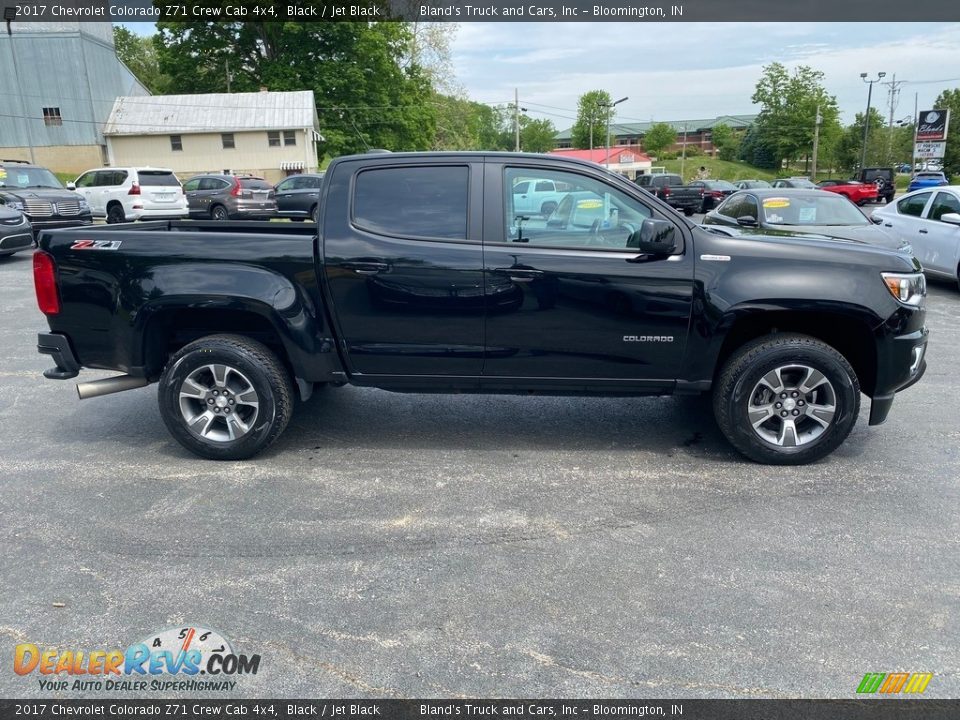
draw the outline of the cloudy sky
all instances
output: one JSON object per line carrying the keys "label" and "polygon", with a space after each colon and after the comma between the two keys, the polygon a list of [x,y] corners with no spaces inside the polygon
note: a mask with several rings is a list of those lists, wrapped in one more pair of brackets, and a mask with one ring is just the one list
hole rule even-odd
{"label": "cloudy sky", "polygon": [[[824,72],[826,88],[837,97],[844,122],[865,109],[868,91],[859,74],[886,71],[884,81],[904,79],[894,120],[913,114],[915,92],[924,110],[943,89],[960,87],[960,24],[828,23],[687,23],[679,24],[461,23],[453,48],[457,78],[472,99],[495,103],[512,100],[515,87],[519,89],[520,103],[533,114],[551,118],[559,129],[572,125],[579,94],[592,89],[606,89],[615,100],[626,95],[630,99],[617,107],[617,120],[636,121],[690,119],[757,112],[750,99],[763,65],[779,60],[790,68],[804,63]],[[874,85],[873,102],[882,106],[886,117],[887,87]]]}
{"label": "cloudy sky", "polygon": [[[865,108],[868,90],[859,73],[885,71],[887,78],[909,81],[901,86],[895,121],[912,114],[916,92],[922,109],[928,108],[943,89],[960,87],[960,24],[914,23],[486,23],[460,23],[452,47],[457,81],[471,99],[492,104],[511,102],[518,87],[521,103],[532,116],[550,118],[560,130],[572,125],[579,95],[591,89],[606,89],[615,100],[626,95],[630,99],[617,107],[617,121],[638,121],[697,119],[726,114],[746,114],[758,111],[749,101],[763,65],[779,60],[790,68],[803,63],[825,72],[826,89],[837,97],[844,122],[852,122],[855,113]],[[887,87],[874,85],[873,101],[887,115]],[[153,33],[153,24],[130,24],[131,29],[142,34]]]}

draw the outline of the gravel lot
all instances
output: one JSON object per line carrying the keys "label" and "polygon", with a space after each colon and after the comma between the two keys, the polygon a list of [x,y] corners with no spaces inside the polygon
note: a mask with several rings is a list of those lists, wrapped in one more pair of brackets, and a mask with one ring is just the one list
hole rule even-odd
{"label": "gravel lot", "polygon": [[886,426],[867,428],[868,401],[847,444],[820,464],[801,468],[764,467],[744,460],[723,441],[704,402],[695,398],[585,399],[395,395],[368,389],[329,389],[300,408],[285,436],[266,454],[246,463],[215,463],[191,457],[167,435],[157,411],[155,387],[79,402],[72,384],[40,377],[51,361],[35,352],[36,332],[47,327],[33,300],[30,254],[0,260],[0,438],[0,544],[2,697],[48,696],[33,676],[16,677],[9,666],[15,644],[88,649],[125,647],[154,631],[189,623],[219,629],[240,652],[263,655],[259,675],[239,677],[234,697],[440,696],[599,697],[851,697],[864,672],[933,671],[927,697],[960,696],[960,542],[960,379],[960,294],[949,284],[931,283],[929,368],[925,380],[898,398]]}

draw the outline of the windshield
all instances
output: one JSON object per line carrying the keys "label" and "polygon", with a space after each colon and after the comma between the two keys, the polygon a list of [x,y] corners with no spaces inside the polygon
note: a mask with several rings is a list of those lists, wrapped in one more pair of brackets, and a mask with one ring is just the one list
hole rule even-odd
{"label": "windshield", "polygon": [[818,197],[768,197],[762,199],[762,208],[763,220],[766,224],[782,226],[862,226],[871,224],[864,214],[842,195]]}
{"label": "windshield", "polygon": [[53,173],[44,168],[12,165],[0,165],[0,187],[24,189],[31,188],[42,188],[63,189],[62,185]]}

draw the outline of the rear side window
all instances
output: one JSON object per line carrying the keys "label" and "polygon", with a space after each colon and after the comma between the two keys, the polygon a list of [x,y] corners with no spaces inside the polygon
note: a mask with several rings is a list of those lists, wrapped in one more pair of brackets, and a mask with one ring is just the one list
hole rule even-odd
{"label": "rear side window", "polygon": [[175,187],[179,187],[180,183],[174,174],[169,172],[138,171],[139,185],[150,187],[154,186]]}
{"label": "rear side window", "polygon": [[260,179],[244,178],[238,178],[244,189],[262,190],[263,189],[273,189],[272,185],[264,180]]}
{"label": "rear side window", "polygon": [[927,192],[901,199],[897,204],[898,214],[920,217],[924,208],[932,193]]}
{"label": "rear side window", "polygon": [[943,215],[949,213],[960,213],[960,201],[952,194],[948,192],[938,192],[928,214],[930,219],[940,221]]}
{"label": "rear side window", "polygon": [[465,166],[422,166],[418,167],[386,168],[362,171],[358,174],[355,182],[353,206],[353,218],[356,225],[370,231],[391,236],[448,239],[467,239],[469,169]]}

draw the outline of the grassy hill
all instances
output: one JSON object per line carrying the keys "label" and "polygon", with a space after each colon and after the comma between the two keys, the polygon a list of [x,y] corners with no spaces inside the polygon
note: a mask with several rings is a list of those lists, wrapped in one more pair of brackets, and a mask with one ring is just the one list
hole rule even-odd
{"label": "grassy hill", "polygon": [[[737,161],[727,161],[705,156],[694,156],[686,159],[682,175],[686,183],[694,179],[700,166],[704,166],[709,170],[711,179],[719,179],[731,181],[746,179],[752,179],[771,180],[782,175],[770,170],[765,170]],[[681,174],[681,159],[676,160],[654,161],[653,166],[664,166],[668,173]]]}

